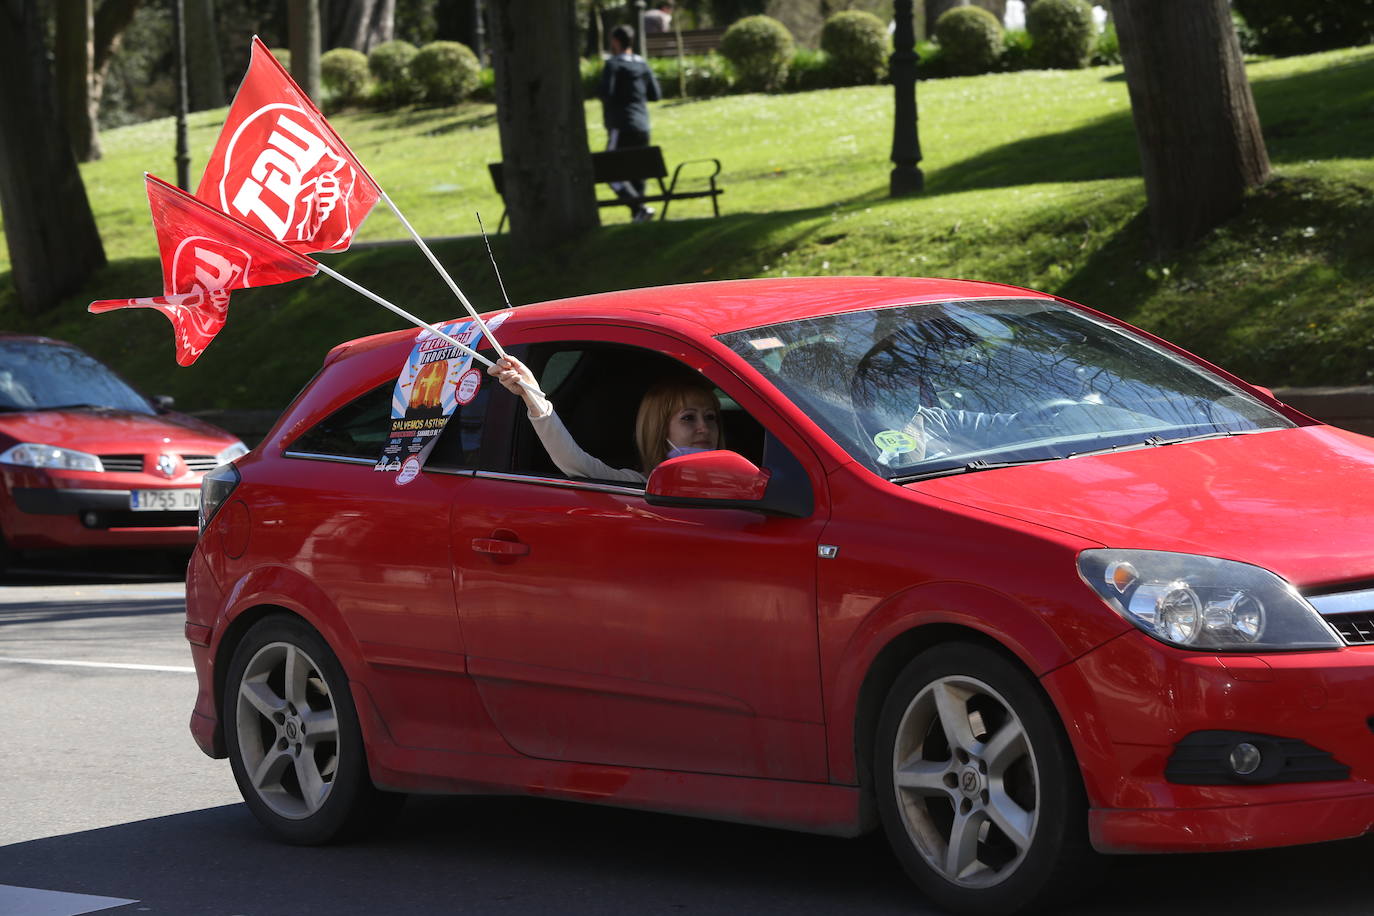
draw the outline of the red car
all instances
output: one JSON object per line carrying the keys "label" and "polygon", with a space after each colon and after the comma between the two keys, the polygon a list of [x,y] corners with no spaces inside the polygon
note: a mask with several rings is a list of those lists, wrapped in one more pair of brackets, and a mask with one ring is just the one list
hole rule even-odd
{"label": "red car", "polygon": [[388,440],[400,371],[422,347],[408,331],[341,344],[260,447],[205,479],[205,529],[188,573],[187,629],[201,683],[191,730],[206,754],[228,758],[254,815],[288,842],[322,842],[362,829],[407,792],[532,794],[852,836],[882,825],[903,865],[931,901],[958,912],[1006,913],[1043,904],[1081,884],[1091,854],[1248,849],[1359,836],[1374,822],[1374,587],[1374,442],[1318,423],[1204,361],[1114,319],[1043,293],[990,283],[892,278],[827,278],[726,282],[618,292],[516,309],[496,336],[533,370],[578,444],[614,468],[632,467],[636,404],[654,378],[687,370],[717,389],[726,448],[669,457],[641,483],[564,477],[539,445],[522,404],[487,376],[456,410],[418,473],[373,470]]}
{"label": "red car", "polygon": [[121,548],[187,550],[196,542],[201,479],[205,472],[247,452],[245,445],[230,433],[190,417],[173,413],[134,390],[106,366],[72,345],[42,337],[0,333],[0,571],[15,552],[79,548]]}

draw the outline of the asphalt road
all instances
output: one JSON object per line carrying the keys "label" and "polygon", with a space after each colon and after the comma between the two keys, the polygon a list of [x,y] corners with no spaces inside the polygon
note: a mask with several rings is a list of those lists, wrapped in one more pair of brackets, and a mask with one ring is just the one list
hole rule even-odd
{"label": "asphalt road", "polygon": [[[164,571],[122,565],[94,573],[76,568],[20,574],[0,586],[0,916],[68,916],[88,912],[169,916],[285,916],[373,914],[624,914],[919,914],[933,912],[902,876],[879,838],[843,840],[543,800],[484,798],[413,798],[394,825],[366,842],[334,848],[291,848],[268,839],[239,801],[227,763],[203,757],[186,731],[195,688],[182,635],[182,585]],[[1105,861],[1098,873],[1083,876],[1096,887],[1071,914],[1368,914],[1367,865],[1374,842],[1366,839],[1316,847],[1214,856],[1129,857]]]}

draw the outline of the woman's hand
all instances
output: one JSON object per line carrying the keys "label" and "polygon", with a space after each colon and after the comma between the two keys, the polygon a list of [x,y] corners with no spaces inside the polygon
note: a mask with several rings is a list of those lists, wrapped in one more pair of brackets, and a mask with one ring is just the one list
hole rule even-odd
{"label": "woman's hand", "polygon": [[538,391],[539,387],[532,373],[522,362],[509,355],[498,360],[487,369],[488,374],[496,378],[506,389],[525,400],[530,417],[541,417],[550,412],[551,406],[548,401],[534,393]]}

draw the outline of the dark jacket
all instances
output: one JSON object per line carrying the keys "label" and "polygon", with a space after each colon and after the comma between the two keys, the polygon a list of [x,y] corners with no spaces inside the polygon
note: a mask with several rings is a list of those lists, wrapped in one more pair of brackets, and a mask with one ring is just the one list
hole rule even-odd
{"label": "dark jacket", "polygon": [[646,101],[658,101],[661,97],[660,85],[646,62],[637,55],[624,54],[609,57],[604,64],[598,93],[603,103],[604,125],[609,130],[635,130],[647,134],[651,128]]}

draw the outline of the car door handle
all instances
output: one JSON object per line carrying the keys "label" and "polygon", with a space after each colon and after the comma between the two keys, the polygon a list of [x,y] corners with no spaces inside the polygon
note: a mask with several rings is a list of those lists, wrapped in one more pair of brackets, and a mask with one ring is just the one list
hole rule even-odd
{"label": "car door handle", "polygon": [[496,538],[474,538],[471,543],[474,551],[480,553],[488,554],[501,557],[515,557],[529,554],[529,546],[519,541]]}

